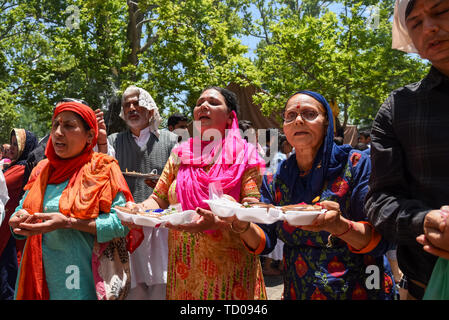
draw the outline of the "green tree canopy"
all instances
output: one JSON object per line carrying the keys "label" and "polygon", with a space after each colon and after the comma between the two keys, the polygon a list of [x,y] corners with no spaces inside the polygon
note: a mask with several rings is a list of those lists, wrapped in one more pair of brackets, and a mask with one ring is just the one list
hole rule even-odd
{"label": "green tree canopy", "polygon": [[[260,102],[266,115],[282,108],[287,97],[299,89],[310,89],[320,92],[330,101],[336,102],[340,109],[339,117],[342,123],[369,125],[388,93],[397,87],[421,79],[428,68],[427,64],[411,56],[391,49],[391,17],[393,13],[393,1],[353,0],[183,0],[176,1],[151,0],[56,0],[0,0],[0,139],[6,141],[13,126],[26,128],[41,136],[47,133],[53,107],[62,97],[83,98],[93,107],[109,111],[108,123],[110,132],[120,130],[123,124],[118,117],[121,93],[130,84],[141,86],[151,93],[162,112],[169,114],[179,111],[189,114],[200,91],[210,85],[226,86],[231,82],[256,85],[264,90],[254,97],[255,102]],[[242,34],[259,40],[254,60],[247,58],[248,48],[241,43]],[[376,8],[379,18],[373,25],[371,8]]]}
{"label": "green tree canopy", "polygon": [[[3,49],[2,67],[8,70],[5,79],[0,79],[9,85],[0,94],[0,100],[9,102],[2,105],[2,116],[12,118],[10,123],[2,122],[2,139],[12,123],[31,128],[41,136],[46,133],[54,104],[63,97],[73,97],[85,99],[93,107],[111,108],[113,113],[118,114],[119,105],[117,98],[128,85],[134,84],[142,87],[151,93],[160,109],[171,113],[179,109],[188,113],[199,92],[205,87],[211,85],[225,85],[231,81],[245,82],[255,71],[255,66],[244,55],[248,50],[237,37],[242,29],[242,20],[238,14],[245,2],[230,0],[216,1],[212,0],[156,1],[88,0],[46,1],[25,0],[0,13],[1,22],[12,18],[14,27],[26,14],[28,23],[26,32],[22,31],[0,43]],[[15,11],[21,12],[21,16],[14,16]],[[14,31],[4,30],[10,34]]]}
{"label": "green tree canopy", "polygon": [[395,88],[422,78],[428,68],[425,63],[398,51],[391,49],[391,18],[393,11],[393,1],[354,1],[344,0],[331,2],[338,10],[329,11],[329,1],[316,1],[311,0],[302,2],[296,1],[269,1],[269,7],[261,5],[262,1],[255,1],[262,12],[261,17],[266,17],[259,22],[258,29],[263,38],[256,51],[256,64],[261,76],[260,81],[265,92],[259,94],[256,100],[262,104],[265,115],[281,109],[290,95],[301,89],[310,89],[321,93],[330,101],[336,102],[341,110],[340,117],[344,126],[351,120],[354,124],[366,125],[371,123],[378,109],[389,93]]}

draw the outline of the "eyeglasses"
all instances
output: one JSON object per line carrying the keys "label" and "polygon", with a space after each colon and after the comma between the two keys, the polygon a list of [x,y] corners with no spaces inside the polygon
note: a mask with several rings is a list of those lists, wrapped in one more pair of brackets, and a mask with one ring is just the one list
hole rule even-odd
{"label": "eyeglasses", "polygon": [[127,102],[122,106],[125,108],[131,108],[129,107],[134,106],[136,108],[140,106],[139,104],[139,100],[132,100],[134,101]]}
{"label": "eyeglasses", "polygon": [[286,112],[282,115],[282,117],[285,123],[289,123],[294,121],[297,119],[298,115],[301,115],[301,118],[306,121],[311,122],[315,120],[321,113],[318,112],[314,110],[305,109],[305,110],[300,111],[300,112],[293,110]]}

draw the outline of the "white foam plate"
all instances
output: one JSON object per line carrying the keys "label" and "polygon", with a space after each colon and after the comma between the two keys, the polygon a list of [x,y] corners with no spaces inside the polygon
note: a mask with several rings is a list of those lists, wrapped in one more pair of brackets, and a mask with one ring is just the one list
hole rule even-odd
{"label": "white foam plate", "polygon": [[221,198],[220,199],[206,200],[202,200],[208,204],[214,214],[220,217],[231,217],[236,214],[236,212],[240,207],[241,209],[241,204],[238,203],[227,199]]}
{"label": "white foam plate", "polygon": [[285,219],[290,225],[295,226],[301,226],[310,225],[317,216],[327,211],[328,210],[322,209],[324,210],[316,211],[304,211],[300,212],[296,211],[287,211],[283,214]]}
{"label": "white foam plate", "polygon": [[267,208],[256,208],[241,208],[237,209],[236,215],[238,219],[242,221],[246,221],[255,223],[270,224],[283,219],[283,215],[281,210],[273,208],[269,208],[267,211]]}
{"label": "white foam plate", "polygon": [[119,219],[125,222],[133,223],[140,226],[155,227],[164,227],[167,222],[169,222],[173,225],[189,224],[189,223],[193,222],[193,217],[196,212],[193,210],[188,210],[180,212],[175,212],[170,214],[164,215],[159,218],[148,217],[136,214],[132,214],[128,213],[122,211],[117,208],[114,208],[116,212]]}

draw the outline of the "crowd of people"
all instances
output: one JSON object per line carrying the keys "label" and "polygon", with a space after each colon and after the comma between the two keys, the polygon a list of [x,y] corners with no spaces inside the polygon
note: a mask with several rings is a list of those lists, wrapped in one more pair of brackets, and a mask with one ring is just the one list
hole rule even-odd
{"label": "crowd of people", "polygon": [[[0,299],[141,300],[207,300],[268,299],[264,275],[283,275],[283,299],[316,300],[338,300],[449,299],[449,194],[445,162],[449,154],[448,138],[449,64],[449,1],[396,0],[393,28],[393,48],[419,54],[433,64],[426,78],[393,91],[381,107],[370,130],[361,132],[357,146],[346,145],[335,134],[334,114],[325,97],[326,93],[300,89],[283,102],[283,131],[260,142],[250,121],[238,119],[239,107],[236,95],[227,89],[210,85],[201,92],[192,111],[194,136],[189,135],[190,118],[182,114],[174,114],[168,120],[166,129],[160,129],[162,119],[155,101],[145,89],[132,85],[123,92],[120,116],[126,124],[125,131],[108,134],[101,109],[94,110],[83,100],[65,97],[55,105],[49,134],[39,141],[33,133],[21,128],[12,128],[9,139],[0,149]],[[241,203],[260,202],[273,205],[317,204],[325,210],[309,225],[291,225],[286,221],[264,224],[239,220],[236,215],[225,218],[215,215],[206,201],[217,184],[224,198]],[[117,206],[146,211],[175,207],[196,212],[192,223],[160,227],[146,227],[120,220],[116,211]],[[157,174],[158,179],[125,174],[129,172]]]}

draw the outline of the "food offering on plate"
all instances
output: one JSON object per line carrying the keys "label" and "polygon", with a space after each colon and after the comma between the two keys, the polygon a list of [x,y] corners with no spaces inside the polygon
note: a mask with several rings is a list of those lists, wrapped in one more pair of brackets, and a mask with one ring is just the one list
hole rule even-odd
{"label": "food offering on plate", "polygon": [[274,205],[261,202],[245,202],[239,206],[241,207],[236,210],[236,215],[238,219],[242,221],[246,221],[256,223],[270,224],[282,219],[282,212],[275,207]]}
{"label": "food offering on plate", "polygon": [[243,203],[236,213],[238,220],[247,221],[256,223],[271,224],[280,221],[285,220],[292,225],[308,225],[320,214],[326,211],[318,204],[308,204],[304,203],[282,206],[273,206],[275,205],[259,202],[255,202],[251,203]]}
{"label": "food offering on plate", "polygon": [[155,169],[153,170],[149,173],[142,173],[134,171],[128,171],[127,167],[125,170],[126,171],[121,173],[125,176],[126,176],[138,178],[149,179],[154,180],[158,180],[160,177],[161,176],[157,174],[157,170]]}
{"label": "food offering on plate", "polygon": [[202,200],[208,204],[212,212],[216,215],[220,217],[231,217],[236,214],[235,213],[237,209],[241,207],[241,204],[235,201],[236,200],[232,197],[227,195],[223,195],[222,197],[213,199],[206,200]]}
{"label": "food offering on plate", "polygon": [[320,204],[311,204],[302,203],[298,204],[282,206],[280,208],[284,213],[288,211],[307,212],[316,211],[320,211],[323,209]]}
{"label": "food offering on plate", "polygon": [[138,206],[135,206],[131,209],[126,207],[116,206],[115,208],[125,213],[138,215],[146,217],[157,218],[161,219],[160,218],[164,216],[172,214],[177,212],[175,208],[163,209],[149,209],[145,210]]}
{"label": "food offering on plate", "polygon": [[195,215],[195,210],[189,210],[184,211],[178,206],[171,206],[167,209],[144,209],[140,206],[136,205],[131,208],[125,207],[115,206],[118,218],[123,221],[142,226],[155,227],[164,227],[167,222],[174,225],[188,224],[192,222]]}
{"label": "food offering on plate", "polygon": [[315,204],[309,204],[301,203],[299,204],[283,206],[279,208],[282,210],[284,218],[290,225],[295,226],[301,226],[310,225],[315,219],[319,215],[327,211],[327,210],[322,208],[322,207],[319,203]]}
{"label": "food offering on plate", "polygon": [[242,205],[243,208],[266,208],[267,210],[271,208],[277,208],[274,205],[261,202],[244,202]]}

